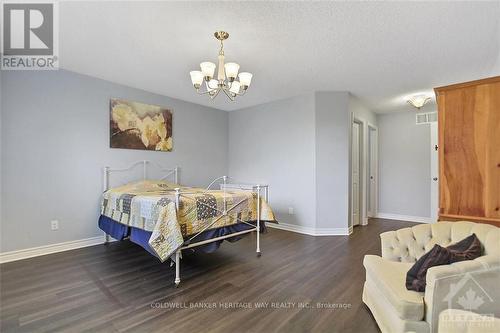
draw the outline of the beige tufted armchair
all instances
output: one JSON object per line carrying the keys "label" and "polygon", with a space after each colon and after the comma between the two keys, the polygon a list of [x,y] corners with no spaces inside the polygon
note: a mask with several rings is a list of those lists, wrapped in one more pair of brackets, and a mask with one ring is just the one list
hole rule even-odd
{"label": "beige tufted armchair", "polygon": [[[423,224],[410,228],[405,228],[381,234],[382,256],[366,255],[363,262],[366,270],[366,279],[363,292],[363,301],[370,309],[382,332],[437,332],[439,315],[443,310],[451,308],[472,310],[477,313],[500,316],[500,228],[490,225],[461,221],[459,222],[441,222],[433,224]],[[444,246],[460,241],[474,232],[482,243],[484,255],[474,260],[460,262],[430,268],[427,273],[425,293],[406,290],[405,284],[406,273],[417,259],[437,244]]]}

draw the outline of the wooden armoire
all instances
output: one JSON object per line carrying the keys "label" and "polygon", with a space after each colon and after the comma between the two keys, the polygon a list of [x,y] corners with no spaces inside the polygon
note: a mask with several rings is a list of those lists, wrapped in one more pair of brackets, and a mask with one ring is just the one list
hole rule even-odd
{"label": "wooden armoire", "polygon": [[467,220],[492,224],[500,226],[500,76],[485,79],[435,88],[438,107],[439,149],[439,219],[448,221],[459,220]]}

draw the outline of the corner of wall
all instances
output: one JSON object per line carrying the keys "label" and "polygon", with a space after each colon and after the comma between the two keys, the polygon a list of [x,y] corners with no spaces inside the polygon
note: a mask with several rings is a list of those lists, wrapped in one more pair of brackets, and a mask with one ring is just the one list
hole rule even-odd
{"label": "corner of wall", "polygon": [[313,109],[312,115],[313,119],[312,121],[314,125],[313,128],[313,146],[314,144],[313,157],[312,165],[313,167],[313,185],[314,189],[313,196],[313,210],[315,215],[314,218],[314,229],[318,228],[317,216],[318,216],[317,192],[317,171],[316,173],[317,167],[317,153],[316,149],[317,145],[316,115],[316,109],[317,105],[316,98],[316,92],[313,92],[312,104],[312,111]]}
{"label": "corner of wall", "polygon": [[346,194],[349,190],[348,182],[349,174],[349,118],[349,92],[319,91],[315,93],[315,165],[316,223],[316,229],[342,228],[347,229],[349,225],[349,202]]}
{"label": "corner of wall", "polygon": [[[2,70],[0,70],[0,234],[4,235],[3,234],[2,230],[1,232],[2,227],[3,215],[2,217],[3,211],[2,207],[3,205],[3,197],[4,197],[3,193],[2,170],[2,162],[4,159],[2,155],[3,148],[3,144],[2,133],[4,133],[4,130],[2,129],[3,107],[4,100],[2,97],[3,93],[2,88],[3,90],[2,77]],[[0,254],[2,251],[2,241],[0,237]]]}

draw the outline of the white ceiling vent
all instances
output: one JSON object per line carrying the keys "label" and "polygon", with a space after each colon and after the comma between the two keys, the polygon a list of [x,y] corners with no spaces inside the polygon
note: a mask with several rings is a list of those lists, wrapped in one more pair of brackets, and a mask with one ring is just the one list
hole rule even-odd
{"label": "white ceiling vent", "polygon": [[419,125],[424,124],[428,124],[433,122],[437,122],[437,112],[431,112],[427,113],[417,113],[416,116],[416,124]]}

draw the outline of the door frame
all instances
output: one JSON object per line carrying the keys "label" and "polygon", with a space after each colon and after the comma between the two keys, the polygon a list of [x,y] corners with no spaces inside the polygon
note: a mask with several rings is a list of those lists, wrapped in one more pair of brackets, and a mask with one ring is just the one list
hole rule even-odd
{"label": "door frame", "polygon": [[[430,164],[431,162],[430,171],[430,178],[431,176],[430,183],[430,217],[432,223],[437,222],[438,219],[439,205],[439,155],[438,150],[440,149],[439,145],[438,130],[438,122],[432,122],[429,124],[430,132]],[[438,180],[433,180],[436,178]]]}
{"label": "door frame", "polygon": [[360,155],[360,187],[359,185],[360,193],[359,203],[360,219],[360,226],[365,226],[368,224],[367,209],[367,198],[366,194],[367,190],[367,178],[368,180],[367,162],[368,140],[366,135],[369,123],[366,121],[355,116],[352,112],[349,130],[350,135],[349,136],[349,227],[352,231],[353,226],[352,215],[353,202],[352,197],[353,190],[352,185],[352,169],[353,165],[352,160],[352,127],[354,123],[358,123],[360,131],[359,151]]}
{"label": "door frame", "polygon": [[[371,194],[367,189],[365,199],[367,203],[366,207],[366,216],[373,218],[377,217],[378,211],[378,181],[379,177],[378,172],[378,127],[370,123],[367,123],[367,138],[366,142],[367,158],[367,163],[366,182],[370,182],[370,178],[369,167],[372,161],[368,161],[368,157],[374,156],[372,157],[374,170],[373,175],[374,179],[373,180],[374,185],[373,194],[373,198],[371,198]],[[374,145],[370,145],[371,142],[369,138],[371,131],[373,131],[375,140]],[[372,200],[372,210],[368,212],[368,202]],[[368,154],[369,150],[371,154]]]}
{"label": "door frame", "polygon": [[353,130],[354,124],[358,124],[358,156],[359,162],[358,177],[359,181],[358,188],[358,203],[359,207],[358,211],[359,217],[359,226],[365,225],[365,215],[364,211],[365,205],[364,201],[365,185],[365,168],[364,164],[365,158],[364,154],[365,150],[364,143],[364,131],[365,123],[361,120],[354,117],[351,123],[350,134],[350,172],[349,176],[350,182],[349,184],[350,190],[349,200],[350,204],[350,217],[351,221],[350,226],[354,227],[353,215],[354,207],[354,203],[353,198],[354,194],[353,183],[353,136]]}
{"label": "door frame", "polygon": [[[379,137],[378,126],[357,117],[351,111],[349,129],[349,205],[348,209],[349,213],[348,217],[349,221],[348,225],[351,233],[353,228],[352,213],[352,131],[352,124],[355,122],[361,124],[361,142],[360,146],[361,162],[361,175],[360,179],[361,183],[361,189],[362,193],[360,203],[361,221],[360,226],[364,226],[368,225],[368,217],[377,218],[378,210],[378,187],[379,171],[378,164],[379,159],[378,148],[378,143]],[[370,195],[367,190],[368,188],[367,184],[370,176],[368,170],[368,159],[369,141],[368,137],[370,130],[374,131],[375,136],[374,155],[374,166],[375,170],[374,177],[374,199],[373,210],[369,216],[367,203]]]}

